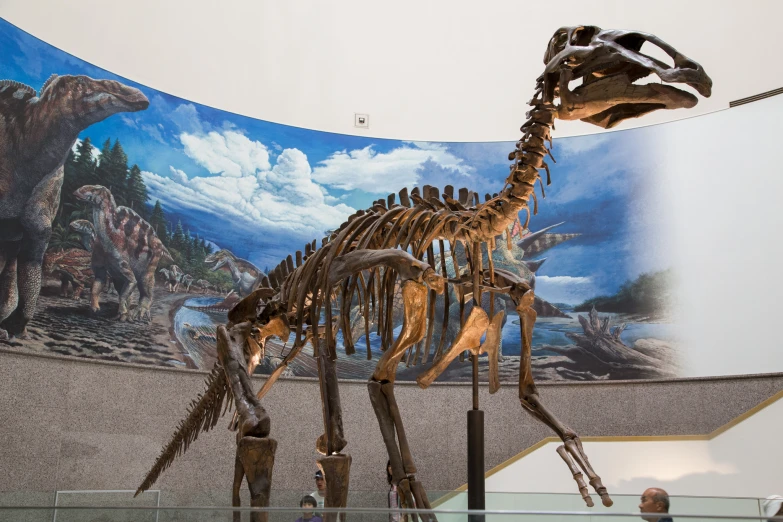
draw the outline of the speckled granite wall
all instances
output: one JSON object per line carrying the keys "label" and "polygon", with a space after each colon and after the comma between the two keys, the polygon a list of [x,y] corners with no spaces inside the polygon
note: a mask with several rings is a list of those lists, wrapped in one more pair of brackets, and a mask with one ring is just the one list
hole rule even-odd
{"label": "speckled granite wall", "polygon": [[[135,489],[176,426],[190,400],[203,389],[204,373],[22,354],[2,350],[0,354],[0,497],[4,503],[37,500],[49,504],[54,490],[99,489]],[[707,434],[783,389],[783,374],[688,381],[539,385],[544,402],[581,435],[662,435]],[[396,393],[423,482],[431,492],[451,490],[466,482],[466,413],[472,402],[470,385],[434,385],[426,391],[410,385],[399,385]],[[322,425],[317,381],[281,379],[263,401],[272,418],[272,434],[279,442],[273,479],[273,504],[293,504],[303,492],[312,490],[316,455],[313,447]],[[234,436],[226,430],[227,417],[212,432],[203,434],[184,456],[178,459],[155,486],[162,490],[163,505],[229,504],[233,470]],[[364,382],[341,383],[344,422],[353,464],[351,475],[354,505],[382,505],[385,486],[385,451]],[[488,470],[552,433],[525,413],[518,404],[516,387],[506,386],[492,397],[483,388],[480,400],[486,416],[486,464]],[[564,480],[571,480],[564,468]]]}

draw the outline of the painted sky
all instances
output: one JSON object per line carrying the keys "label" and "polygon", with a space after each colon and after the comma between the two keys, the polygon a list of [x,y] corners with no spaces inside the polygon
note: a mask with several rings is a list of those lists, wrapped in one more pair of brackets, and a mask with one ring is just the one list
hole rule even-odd
{"label": "painted sky", "polygon": [[[50,46],[0,19],[0,79],[13,79],[38,89],[51,74],[84,74],[95,78],[114,79],[141,89],[152,102],[148,110],[139,113],[116,115],[87,129],[80,138],[88,136],[98,145],[108,138],[120,140],[132,164],[140,165],[153,203],[159,198],[167,214],[188,224],[192,232],[255,262],[259,267],[274,266],[282,258],[339,225],[348,215],[393,191],[418,185],[469,187],[481,194],[499,191],[508,172],[507,153],[513,149],[513,143],[457,143],[409,142],[332,134],[277,124],[232,114],[172,96],[115,75]],[[538,272],[537,293],[551,302],[577,303],[593,296],[615,292],[623,282],[647,271],[669,268],[671,256],[635,257],[633,244],[664,233],[645,201],[650,188],[645,144],[655,138],[655,127],[555,140],[552,180],[545,200],[539,199],[539,213],[530,223],[533,230],[564,221],[558,232],[581,232],[581,237],[546,252],[547,261]]]}

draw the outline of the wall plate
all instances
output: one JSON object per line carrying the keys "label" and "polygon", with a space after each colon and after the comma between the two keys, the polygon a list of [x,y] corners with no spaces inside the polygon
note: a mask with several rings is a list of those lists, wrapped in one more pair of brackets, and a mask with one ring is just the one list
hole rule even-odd
{"label": "wall plate", "polygon": [[364,128],[369,128],[369,115],[363,114],[355,113],[355,118],[354,123],[355,127]]}

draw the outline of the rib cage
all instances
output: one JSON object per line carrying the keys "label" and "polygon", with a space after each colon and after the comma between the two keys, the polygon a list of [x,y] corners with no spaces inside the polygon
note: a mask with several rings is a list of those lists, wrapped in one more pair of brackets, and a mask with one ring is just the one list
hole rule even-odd
{"label": "rib cage", "polygon": [[[326,306],[336,292],[340,299],[338,328],[342,330],[346,354],[355,352],[350,330],[350,305],[356,294],[367,325],[369,321],[370,304],[383,349],[391,344],[393,337],[392,309],[396,275],[392,269],[379,267],[347,277],[335,292],[327,279],[331,263],[338,256],[360,249],[380,250],[398,248],[408,251],[418,260],[427,262],[444,277],[448,278],[444,255],[439,266],[435,266],[434,244],[437,240],[440,253],[450,250],[456,279],[462,276],[454,251],[455,244],[462,243],[468,254],[467,272],[468,282],[478,271],[482,285],[492,286],[495,277],[490,255],[487,270],[473,266],[472,250],[477,248],[489,254],[499,234],[519,220],[519,212],[527,212],[526,228],[530,217],[529,199],[533,198],[533,215],[538,211],[533,185],[542,179],[537,169],[544,169],[550,184],[549,166],[543,161],[545,156],[551,156],[547,143],[551,146],[550,127],[554,119],[554,107],[542,101],[543,81],[539,79],[526,121],[521,128],[523,135],[510,155],[511,172],[501,193],[486,194],[482,203],[477,192],[464,188],[456,191],[450,184],[442,190],[428,185],[407,190],[376,200],[369,209],[356,211],[336,230],[322,239],[320,249],[314,241],[279,263],[260,283],[260,287],[270,289],[275,295],[267,304],[265,314],[284,313],[290,323],[296,326],[295,346],[301,346],[306,340],[305,325],[318,325],[323,311],[327,343],[331,356],[335,358],[332,313],[332,306]],[[426,361],[431,350],[435,294],[431,291],[428,300],[428,329],[422,360]],[[367,351],[370,359],[369,332],[366,327]],[[443,317],[443,330],[448,326],[448,313]],[[414,364],[422,346],[418,343]],[[436,358],[443,347],[439,345]],[[449,299],[447,291],[443,299]]]}

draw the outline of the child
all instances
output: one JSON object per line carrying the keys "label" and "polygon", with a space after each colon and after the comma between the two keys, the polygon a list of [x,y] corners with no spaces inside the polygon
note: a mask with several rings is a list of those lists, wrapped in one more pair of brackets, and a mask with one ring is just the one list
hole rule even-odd
{"label": "child", "polygon": [[300,507],[303,508],[303,513],[302,517],[298,518],[295,522],[322,522],[322,518],[314,514],[314,510],[317,506],[317,502],[311,495],[306,495],[301,499],[300,503]]}

